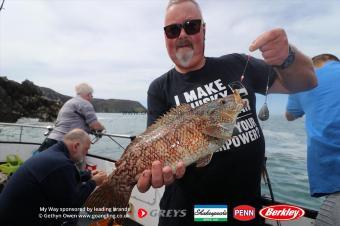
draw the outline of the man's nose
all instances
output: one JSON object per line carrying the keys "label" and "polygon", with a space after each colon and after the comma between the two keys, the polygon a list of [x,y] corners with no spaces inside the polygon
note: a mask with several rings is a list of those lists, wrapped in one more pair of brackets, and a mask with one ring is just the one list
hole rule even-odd
{"label": "man's nose", "polygon": [[183,27],[182,26],[180,33],[179,38],[183,37],[187,37],[188,35],[185,31]]}

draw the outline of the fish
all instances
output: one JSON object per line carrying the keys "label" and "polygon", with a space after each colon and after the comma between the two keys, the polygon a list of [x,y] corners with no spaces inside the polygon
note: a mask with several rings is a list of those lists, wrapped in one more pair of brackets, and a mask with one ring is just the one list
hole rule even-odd
{"label": "fish", "polygon": [[[108,178],[108,181],[98,188],[90,195],[84,205],[90,208],[114,208],[118,210],[123,210],[128,207],[131,194],[134,187],[137,183],[138,176],[146,169],[151,169],[152,162],[158,160],[165,166],[170,166],[175,173],[178,161],[183,161],[186,167],[196,162],[196,167],[204,167],[209,163],[213,155],[227,140],[232,138],[234,128],[238,115],[244,107],[244,103],[238,91],[233,89],[233,93],[223,98],[217,99],[192,109],[189,104],[184,104],[171,109],[132,141],[127,147],[120,158],[115,164],[115,168]],[[117,219],[116,223],[122,223],[121,219]],[[122,212],[123,216],[127,213]]]}

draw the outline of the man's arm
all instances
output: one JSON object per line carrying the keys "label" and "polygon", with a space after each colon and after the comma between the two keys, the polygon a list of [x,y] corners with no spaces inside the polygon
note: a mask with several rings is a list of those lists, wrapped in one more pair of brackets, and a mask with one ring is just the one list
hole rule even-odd
{"label": "man's arm", "polygon": [[91,130],[98,130],[100,131],[105,130],[105,127],[99,122],[94,108],[92,104],[88,102],[85,102],[81,107],[79,110],[80,113],[78,113],[83,119],[87,124]]}
{"label": "man's arm", "polygon": [[[93,171],[95,172],[91,172],[91,179],[81,185],[79,189],[80,201],[79,201],[82,206],[83,204],[86,200],[93,190],[92,188],[93,184],[93,182],[96,186],[100,186],[107,181],[107,176],[105,172],[101,171]],[[89,192],[90,190],[90,194]]]}
{"label": "man's arm", "polygon": [[300,94],[292,94],[288,96],[288,100],[287,103],[285,116],[288,121],[292,121],[303,116],[304,114],[303,107],[300,102],[298,96]]}
{"label": "man's arm", "polygon": [[[280,69],[280,67],[275,67],[278,77],[268,91],[271,93],[292,93],[306,90],[314,88],[317,84],[317,80],[315,74],[311,59],[306,56],[296,48],[290,44],[292,50],[295,54],[295,58],[291,65],[284,69]],[[261,35],[254,41],[250,47],[250,51],[254,51],[258,49],[261,51],[265,62],[270,65],[275,66],[282,65],[287,58],[289,53],[289,45],[287,35],[283,29],[276,29],[266,32]]]}
{"label": "man's arm", "polygon": [[97,130],[101,131],[105,129],[105,128],[100,122],[96,120],[97,121],[93,121],[93,122],[89,124],[90,129],[93,130]]}

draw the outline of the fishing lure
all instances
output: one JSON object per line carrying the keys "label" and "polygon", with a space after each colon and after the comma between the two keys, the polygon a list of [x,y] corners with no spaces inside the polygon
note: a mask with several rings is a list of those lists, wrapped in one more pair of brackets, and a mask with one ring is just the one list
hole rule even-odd
{"label": "fishing lure", "polygon": [[[265,96],[265,101],[258,114],[258,118],[262,121],[265,121],[269,119],[269,111],[267,103],[268,92],[269,86],[269,74],[268,72],[267,80]],[[248,55],[245,67],[244,68],[243,73],[241,75],[240,81],[242,82],[245,76],[245,73],[249,62],[251,57],[252,56]]]}

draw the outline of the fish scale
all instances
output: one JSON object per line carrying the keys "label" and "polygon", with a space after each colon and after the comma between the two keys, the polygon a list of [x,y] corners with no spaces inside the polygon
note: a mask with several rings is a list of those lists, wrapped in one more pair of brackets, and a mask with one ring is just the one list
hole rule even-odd
{"label": "fish scale", "polygon": [[[120,158],[116,163],[116,168],[110,175],[108,181],[93,192],[86,201],[85,206],[100,208],[104,207],[111,208],[127,208],[133,187],[137,184],[137,176],[147,169],[151,169],[152,162],[158,160],[164,165],[170,166],[175,173],[177,163],[182,160],[186,166],[196,162],[196,167],[201,167],[208,164],[214,152],[218,150],[226,141],[232,137],[232,132],[238,115],[241,111],[243,107],[243,102],[237,90],[233,94],[226,97],[209,102],[197,108],[193,109],[188,105],[182,105],[171,110],[158,120],[143,133],[130,143]],[[116,219],[116,223],[121,223],[123,219]]]}

